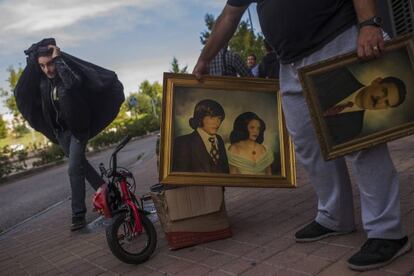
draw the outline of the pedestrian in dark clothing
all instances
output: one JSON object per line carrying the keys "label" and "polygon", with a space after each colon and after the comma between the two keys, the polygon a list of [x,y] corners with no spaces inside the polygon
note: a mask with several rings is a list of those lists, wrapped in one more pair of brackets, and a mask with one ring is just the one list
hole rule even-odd
{"label": "pedestrian in dark clothing", "polygon": [[258,72],[258,76],[261,78],[265,78],[278,79],[279,77],[279,68],[280,70],[279,60],[276,53],[271,46],[265,39],[264,41],[264,45],[266,50],[266,54],[262,59],[262,60],[259,65]]}
{"label": "pedestrian in dark clothing", "polygon": [[68,172],[71,186],[72,198],[72,231],[80,229],[86,225],[85,216],[86,211],[85,196],[85,178],[96,191],[104,182],[97,172],[85,158],[85,150],[88,139],[96,135],[115,118],[124,99],[123,88],[115,73],[71,56],[60,51],[54,39],[45,39],[33,45],[24,52],[28,55],[26,67],[16,86],[15,94],[17,106],[24,117],[35,130],[41,132],[53,142],[59,144],[69,159],[69,167]]}

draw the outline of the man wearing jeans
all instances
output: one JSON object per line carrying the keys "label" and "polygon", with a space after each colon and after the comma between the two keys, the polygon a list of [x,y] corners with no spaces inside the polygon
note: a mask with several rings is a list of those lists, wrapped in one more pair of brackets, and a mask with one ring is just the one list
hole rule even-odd
{"label": "man wearing jeans", "polygon": [[[294,141],[298,160],[305,166],[318,197],[318,211],[314,220],[295,234],[296,242],[309,242],[319,240],[329,236],[345,234],[355,230],[351,184],[344,157],[326,163],[322,156],[304,97],[298,76],[298,68],[342,54],[356,50],[360,58],[365,59],[379,57],[384,47],[381,19],[376,17],[375,0],[321,0],[317,1],[285,0],[276,1],[268,0],[258,0],[257,6],[261,27],[266,39],[277,52],[281,61],[280,76],[280,85],[282,96],[282,103],[288,130]],[[410,250],[411,245],[401,228],[399,201],[399,185],[397,175],[388,151],[386,143],[346,156],[352,165],[353,173],[360,189],[362,220],[368,239],[358,252],[348,260],[349,268],[357,270],[368,270],[383,266]],[[244,12],[253,0],[229,0],[217,20],[210,37],[198,60],[193,72],[199,78],[206,73],[206,65],[217,52],[232,36]]]}
{"label": "man wearing jeans", "polygon": [[[69,168],[68,172],[70,181],[72,197],[72,231],[80,229],[86,225],[85,218],[86,211],[85,196],[85,178],[96,191],[105,182],[85,158],[85,149],[89,138],[97,134],[115,117],[124,98],[122,85],[117,79],[115,73],[83,61],[64,53],[57,47],[54,39],[45,39],[25,51],[28,56],[28,63],[16,87],[15,93],[17,105],[22,114],[33,128],[41,132],[52,141],[59,144],[69,159]],[[102,109],[105,114],[98,113]]]}

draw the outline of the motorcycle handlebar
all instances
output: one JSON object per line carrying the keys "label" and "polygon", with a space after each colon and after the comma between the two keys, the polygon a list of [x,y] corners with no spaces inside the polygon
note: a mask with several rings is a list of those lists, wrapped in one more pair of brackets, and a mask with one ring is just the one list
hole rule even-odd
{"label": "motorcycle handlebar", "polygon": [[116,148],[115,150],[112,154],[112,173],[114,173],[116,172],[117,164],[117,159],[116,154],[130,141],[131,137],[132,136],[127,135]]}
{"label": "motorcycle handlebar", "polygon": [[131,137],[132,136],[127,135],[116,148],[115,151],[116,152],[118,152],[130,141]]}

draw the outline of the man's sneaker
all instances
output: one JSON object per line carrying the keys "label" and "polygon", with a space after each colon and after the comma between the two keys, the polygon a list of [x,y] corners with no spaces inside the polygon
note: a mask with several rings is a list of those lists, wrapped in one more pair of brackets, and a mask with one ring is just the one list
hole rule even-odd
{"label": "man's sneaker", "polygon": [[73,231],[75,231],[85,227],[86,225],[86,221],[84,217],[72,217],[72,222],[70,230]]}
{"label": "man's sneaker", "polygon": [[410,242],[407,237],[403,237],[405,238],[394,240],[396,239],[368,239],[361,248],[360,251],[353,255],[348,261],[348,265],[351,269],[360,271],[364,271],[378,268],[386,265],[393,261],[393,260],[411,250],[411,246]]}
{"label": "man's sneaker", "polygon": [[321,225],[315,221],[313,221],[295,233],[295,240],[298,242],[311,242],[323,239],[324,238],[331,236],[346,234],[353,232],[351,231],[347,232],[335,231],[327,228]]}

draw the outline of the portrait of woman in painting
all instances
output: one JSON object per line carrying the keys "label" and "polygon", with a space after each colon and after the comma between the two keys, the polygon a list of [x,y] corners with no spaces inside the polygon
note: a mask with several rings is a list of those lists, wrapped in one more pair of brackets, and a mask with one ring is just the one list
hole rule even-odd
{"label": "portrait of woman in painting", "polygon": [[271,175],[272,173],[271,166],[274,160],[273,155],[263,143],[264,141],[264,134],[266,127],[265,122],[256,114],[252,112],[246,112],[239,115],[235,120],[233,125],[233,129],[230,134],[230,145],[227,145],[227,155],[229,164],[230,174],[241,174],[264,175]]}

